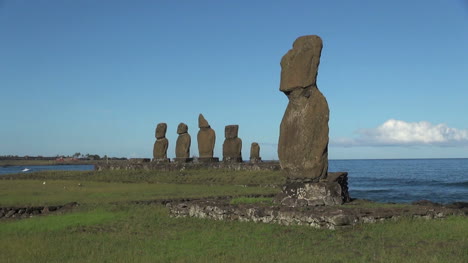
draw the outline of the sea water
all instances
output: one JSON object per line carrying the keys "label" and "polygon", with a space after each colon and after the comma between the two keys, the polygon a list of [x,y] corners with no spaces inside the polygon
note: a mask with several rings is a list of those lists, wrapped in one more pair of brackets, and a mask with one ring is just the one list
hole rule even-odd
{"label": "sea water", "polygon": [[28,169],[27,173],[42,171],[58,170],[63,171],[87,171],[94,170],[94,165],[34,165],[30,166],[6,166],[0,167],[0,176],[6,174],[10,174],[23,173],[25,172],[21,172],[25,169]]}
{"label": "sea water", "polygon": [[350,194],[352,198],[368,199],[373,201],[386,202],[406,203],[421,200],[428,200],[441,203],[462,202],[468,202],[468,159],[388,159],[384,160],[329,160],[329,171],[348,171],[348,185]]}

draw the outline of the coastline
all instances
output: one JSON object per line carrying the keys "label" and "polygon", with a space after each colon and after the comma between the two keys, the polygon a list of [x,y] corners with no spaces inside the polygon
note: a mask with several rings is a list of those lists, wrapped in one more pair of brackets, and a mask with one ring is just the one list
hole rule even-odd
{"label": "coastline", "polygon": [[[19,166],[38,166],[59,165],[95,165],[101,163],[106,163],[106,161],[105,160],[101,161],[86,160],[63,161],[49,160],[0,160],[0,167]],[[126,162],[124,161],[117,161],[113,160],[112,162]]]}

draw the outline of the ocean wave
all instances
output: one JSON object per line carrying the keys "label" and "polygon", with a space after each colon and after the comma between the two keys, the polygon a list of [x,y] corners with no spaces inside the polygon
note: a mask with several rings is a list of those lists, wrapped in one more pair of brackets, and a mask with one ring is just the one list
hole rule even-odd
{"label": "ocean wave", "polygon": [[392,189],[359,189],[351,188],[353,189],[349,189],[349,191],[351,194],[356,193],[364,193],[368,194],[377,193],[386,193],[395,191]]}
{"label": "ocean wave", "polygon": [[460,182],[449,182],[443,184],[446,186],[455,187],[468,188],[468,181],[462,181]]}

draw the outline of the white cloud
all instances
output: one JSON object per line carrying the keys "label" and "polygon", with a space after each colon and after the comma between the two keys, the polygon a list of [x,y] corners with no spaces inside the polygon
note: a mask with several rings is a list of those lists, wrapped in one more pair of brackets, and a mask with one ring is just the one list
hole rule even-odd
{"label": "white cloud", "polygon": [[468,130],[461,130],[449,127],[445,124],[439,124],[435,125],[427,121],[413,122],[407,122],[399,120],[390,119],[376,128],[368,129],[364,129],[357,131],[358,137],[353,139],[349,138],[340,138],[331,140],[331,145],[348,147],[355,146],[406,146],[425,145],[448,146],[468,145]]}

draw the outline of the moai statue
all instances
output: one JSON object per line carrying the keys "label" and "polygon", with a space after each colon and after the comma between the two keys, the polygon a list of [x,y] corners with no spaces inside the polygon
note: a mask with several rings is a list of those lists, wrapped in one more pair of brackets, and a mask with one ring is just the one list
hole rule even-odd
{"label": "moai statue", "polygon": [[292,206],[336,205],[350,200],[347,189],[347,173],[328,173],[329,111],[327,100],[318,88],[316,82],[321,53],[323,45],[321,37],[314,35],[298,37],[293,44],[293,48],[284,55],[281,61],[281,73],[280,90],[288,97],[289,101],[281,123],[278,147],[278,154],[282,170],[287,179],[287,183],[283,189],[283,198],[280,202],[285,205]]}
{"label": "moai statue", "polygon": [[322,47],[322,41],[320,37],[313,35],[300,37],[293,43],[293,48],[284,55],[281,61],[281,75],[280,90],[288,97],[289,102],[281,123],[278,150],[280,165],[288,178],[309,179],[317,181],[326,177],[328,168],[328,132],[329,108],[326,99],[317,87],[316,80]]}
{"label": "moai statue", "polygon": [[179,134],[178,138],[176,142],[176,158],[174,158],[175,163],[176,162],[189,162],[193,160],[193,158],[190,158],[190,153],[191,137],[188,133],[188,126],[184,123],[180,123],[177,129],[177,133]]}
{"label": "moai statue", "polygon": [[165,123],[159,123],[157,125],[155,133],[156,139],[153,150],[153,161],[160,162],[167,162],[171,161],[167,158],[168,141],[166,137],[165,139],[165,135],[167,130],[167,124]]}
{"label": "moai statue", "polygon": [[223,144],[223,161],[228,162],[242,162],[241,149],[242,151],[242,141],[238,136],[238,130],[239,126],[237,125],[227,125],[225,128],[225,140]]}
{"label": "moai statue", "polygon": [[250,162],[253,163],[257,163],[261,161],[260,152],[260,147],[258,143],[254,142],[251,145],[250,158]]}
{"label": "moai statue", "polygon": [[216,139],[215,131],[211,128],[209,124],[202,114],[200,114],[198,120],[200,130],[197,135],[199,155],[198,161],[203,162],[218,162],[220,158],[213,157],[214,148]]}

